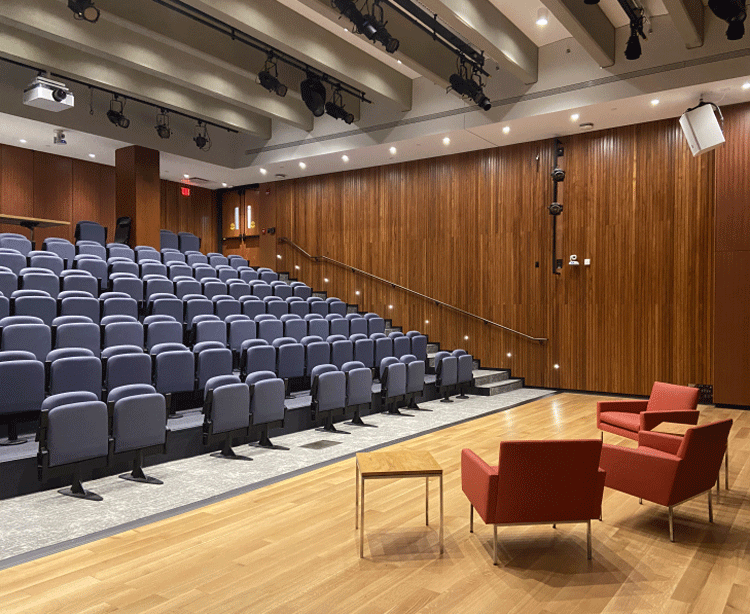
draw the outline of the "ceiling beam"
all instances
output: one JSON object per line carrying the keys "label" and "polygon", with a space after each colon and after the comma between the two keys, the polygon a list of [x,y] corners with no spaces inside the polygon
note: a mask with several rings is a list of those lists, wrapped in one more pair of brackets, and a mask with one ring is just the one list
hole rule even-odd
{"label": "ceiling beam", "polygon": [[233,70],[224,64],[217,64],[186,46],[152,39],[145,31],[135,31],[124,26],[117,17],[111,18],[104,13],[96,25],[74,20],[65,3],[46,0],[27,0],[22,3],[0,3],[0,20],[43,37],[173,83],[179,86],[216,98],[254,113],[281,120],[306,130],[312,130],[312,116],[299,98],[281,98],[267,91],[255,82],[255,76],[245,71]]}
{"label": "ceiling beam", "polygon": [[587,53],[602,67],[612,66],[615,62],[615,28],[598,5],[588,5],[580,0],[542,0],[543,3],[563,26],[582,46]]}
{"label": "ceiling beam", "polygon": [[410,109],[412,101],[412,82],[409,78],[367,53],[352,45],[342,38],[301,15],[296,11],[274,0],[255,0],[251,3],[244,0],[188,0],[189,4],[253,37],[273,46],[296,59],[364,91],[368,98],[378,96],[395,102],[403,109]]}
{"label": "ceiling beam", "polygon": [[527,84],[536,83],[538,75],[538,49],[532,41],[493,5],[486,0],[421,0],[422,3],[441,18],[462,37],[496,61],[501,68],[509,72]]}
{"label": "ceiling beam", "polygon": [[6,26],[0,29],[0,56],[66,76],[105,90],[132,96],[141,100],[219,125],[266,139],[271,138],[271,120],[205,95],[179,87],[150,75],[110,63],[106,60],[18,29]]}
{"label": "ceiling beam", "polygon": [[701,0],[662,0],[673,21],[674,25],[685,42],[686,47],[689,49],[702,46],[704,41],[704,15],[705,9]]}

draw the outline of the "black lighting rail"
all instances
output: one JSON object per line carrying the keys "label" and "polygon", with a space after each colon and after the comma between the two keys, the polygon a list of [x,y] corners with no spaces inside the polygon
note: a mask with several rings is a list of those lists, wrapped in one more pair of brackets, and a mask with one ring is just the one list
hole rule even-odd
{"label": "black lighting rail", "polygon": [[398,12],[413,24],[432,36],[435,40],[452,51],[471,64],[481,75],[490,76],[483,68],[485,61],[484,52],[476,50],[473,46],[463,40],[445,25],[438,20],[437,14],[431,14],[426,11],[418,4],[411,0],[383,0],[383,2]]}
{"label": "black lighting rail", "polygon": [[252,48],[275,58],[282,62],[307,74],[313,75],[333,87],[349,94],[366,103],[372,103],[365,95],[363,91],[347,84],[315,68],[248,34],[180,0],[152,0],[156,3],[225,35]]}
{"label": "black lighting rail", "polygon": [[131,101],[159,110],[163,113],[167,113],[179,116],[235,134],[240,133],[236,130],[184,113],[180,111],[176,111],[162,104],[158,104],[144,100],[134,96],[114,91],[82,80],[58,73],[53,72],[31,65],[11,59],[0,57],[0,61],[15,65],[36,72],[38,76],[47,75],[86,87],[91,90],[98,91],[123,99],[127,101]]}

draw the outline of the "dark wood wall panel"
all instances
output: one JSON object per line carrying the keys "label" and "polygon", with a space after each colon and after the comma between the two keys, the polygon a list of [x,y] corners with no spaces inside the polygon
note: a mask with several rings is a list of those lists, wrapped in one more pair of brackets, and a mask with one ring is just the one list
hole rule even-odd
{"label": "dark wood wall panel", "polygon": [[184,184],[162,180],[161,185],[161,228],[171,230],[175,232],[191,232],[202,238],[201,249],[204,253],[220,251],[217,242],[217,226],[218,222],[217,197],[216,192],[207,189],[194,186],[190,186],[190,196],[183,196],[180,191]]}
{"label": "dark wood wall panel", "polygon": [[[59,156],[43,152],[35,151],[33,173],[34,197],[31,217],[65,221],[72,221],[73,185],[73,159]],[[62,226],[41,230],[35,234],[37,246],[41,248],[43,240],[47,236],[61,236],[72,240],[74,226]]]}
{"label": "dark wood wall panel", "polygon": [[[684,384],[713,382],[713,299],[714,153],[693,159],[675,120],[670,120],[563,138],[566,154],[559,161],[568,174],[559,194],[565,209],[559,219],[558,256],[566,262],[559,276],[552,274],[552,223],[546,207],[552,200],[553,142],[545,141],[273,184],[277,235],[288,237],[313,255],[325,255],[529,335],[549,338],[547,345],[536,344],[330,264],[313,264],[285,244],[276,248],[282,256],[278,268],[363,308],[381,313],[406,329],[420,329],[447,348],[463,347],[492,367],[508,367],[532,385],[647,395],[655,379]],[[592,260],[591,267],[566,265],[571,254]]]}
{"label": "dark wood wall panel", "polygon": [[734,405],[750,405],[750,379],[747,374],[750,363],[750,315],[748,300],[750,293],[750,187],[750,104],[724,108],[724,131],[726,143],[716,151],[717,178],[716,183],[716,245],[715,298],[716,304],[714,369],[715,375],[714,400],[718,403]]}
{"label": "dark wood wall panel", "polygon": [[[34,151],[6,145],[0,145],[0,212],[11,215],[32,216],[34,187],[33,180]],[[24,231],[17,226],[0,224],[0,232],[9,232],[18,233]]]}

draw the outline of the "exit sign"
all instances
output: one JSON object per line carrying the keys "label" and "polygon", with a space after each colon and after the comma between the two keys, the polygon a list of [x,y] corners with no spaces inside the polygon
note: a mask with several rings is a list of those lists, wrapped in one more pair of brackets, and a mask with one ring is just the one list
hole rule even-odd
{"label": "exit sign", "polygon": [[191,193],[190,188],[188,187],[183,187],[182,186],[181,191],[182,196],[189,197]]}

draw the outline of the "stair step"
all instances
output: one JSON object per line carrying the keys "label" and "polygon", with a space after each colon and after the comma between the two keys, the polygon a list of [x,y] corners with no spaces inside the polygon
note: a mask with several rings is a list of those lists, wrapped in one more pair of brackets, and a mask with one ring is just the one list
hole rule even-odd
{"label": "stair step", "polygon": [[512,378],[496,382],[472,387],[469,391],[469,393],[483,396],[492,396],[515,390],[521,389],[523,386],[523,380],[521,379]]}
{"label": "stair step", "polygon": [[475,386],[479,386],[492,384],[506,380],[510,378],[510,370],[474,370],[474,382]]}

